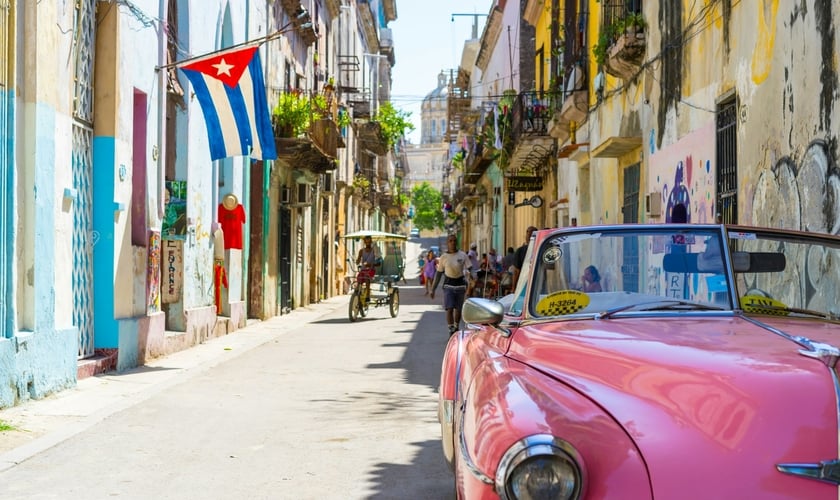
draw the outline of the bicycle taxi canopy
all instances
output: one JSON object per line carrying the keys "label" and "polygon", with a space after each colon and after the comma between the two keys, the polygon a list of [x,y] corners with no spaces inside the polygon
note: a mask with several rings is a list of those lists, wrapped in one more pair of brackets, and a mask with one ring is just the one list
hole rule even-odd
{"label": "bicycle taxi canopy", "polygon": [[369,236],[375,241],[384,241],[391,242],[398,241],[396,242],[408,240],[406,236],[398,234],[385,232],[374,230],[363,230],[347,234],[343,237],[346,239],[360,240],[368,236]]}

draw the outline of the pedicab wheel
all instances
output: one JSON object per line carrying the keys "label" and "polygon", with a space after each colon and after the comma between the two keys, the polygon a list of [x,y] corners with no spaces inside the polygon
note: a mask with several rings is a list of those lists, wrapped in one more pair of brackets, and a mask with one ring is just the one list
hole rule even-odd
{"label": "pedicab wheel", "polygon": [[399,311],[399,289],[394,289],[389,297],[389,308],[391,317],[393,318],[397,316]]}
{"label": "pedicab wheel", "polygon": [[351,295],[349,303],[348,317],[351,322],[355,322],[358,318],[359,300],[358,294],[354,292]]}

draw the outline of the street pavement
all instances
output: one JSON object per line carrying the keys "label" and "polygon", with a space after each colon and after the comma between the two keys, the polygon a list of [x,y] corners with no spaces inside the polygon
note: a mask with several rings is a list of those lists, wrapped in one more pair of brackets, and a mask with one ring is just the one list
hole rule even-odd
{"label": "street pavement", "polygon": [[[398,318],[390,318],[387,306],[370,309],[369,317],[351,325],[347,318],[348,297],[344,294],[263,322],[253,322],[238,331],[125,372],[105,374],[80,380],[76,388],[0,411],[0,419],[17,430],[0,432],[0,498],[63,498],[449,498],[452,481],[441,454],[436,409],[440,357],[447,338],[441,300],[428,300],[416,278],[420,240],[407,243],[406,284],[400,283],[401,306]],[[178,480],[159,471],[164,465],[182,470]]]}

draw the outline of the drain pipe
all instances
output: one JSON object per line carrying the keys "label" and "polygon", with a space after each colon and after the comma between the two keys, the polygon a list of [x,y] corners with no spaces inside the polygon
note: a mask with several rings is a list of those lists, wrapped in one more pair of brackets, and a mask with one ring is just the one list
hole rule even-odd
{"label": "drain pipe", "polygon": [[162,223],[165,213],[165,176],[166,144],[165,121],[166,110],[167,76],[168,68],[164,67],[167,63],[166,57],[167,53],[167,38],[166,34],[167,26],[167,0],[159,0],[159,30],[158,93],[158,105],[157,128],[158,139],[157,149],[153,154],[153,160],[156,155],[158,171],[158,201],[157,205],[159,221]]}

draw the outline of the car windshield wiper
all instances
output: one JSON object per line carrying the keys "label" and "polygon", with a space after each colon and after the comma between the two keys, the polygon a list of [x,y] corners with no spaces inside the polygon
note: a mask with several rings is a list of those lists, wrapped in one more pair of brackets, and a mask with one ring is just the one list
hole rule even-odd
{"label": "car windshield wiper", "polygon": [[667,300],[660,300],[644,302],[617,307],[597,314],[595,319],[606,319],[610,318],[615,314],[635,308],[639,308],[643,311],[668,310],[711,310],[722,311],[727,309],[722,307],[680,300]]}
{"label": "car windshield wiper", "polygon": [[[771,304],[763,304],[754,312],[760,312],[761,308],[765,310],[799,314],[812,316],[830,320],[838,320],[840,317],[830,312],[824,312],[813,310],[805,309],[783,306],[779,306]],[[773,312],[769,312],[772,316]]]}

